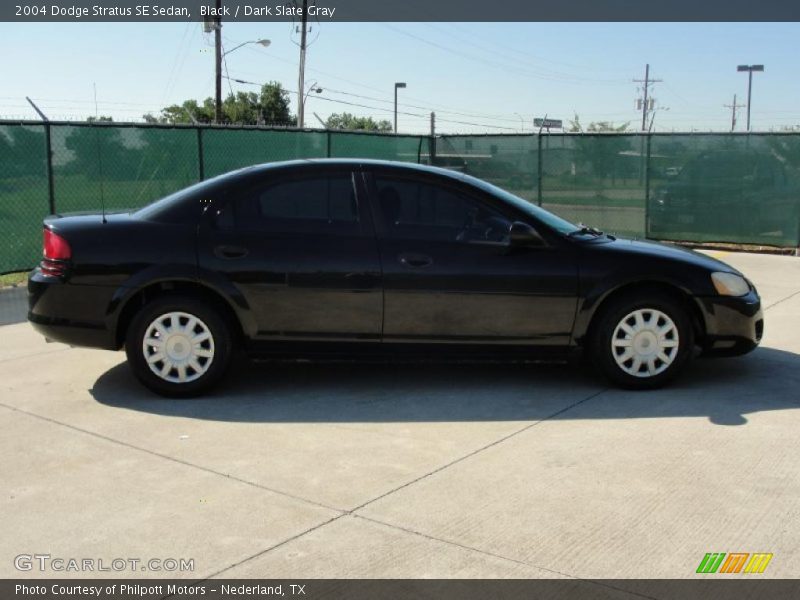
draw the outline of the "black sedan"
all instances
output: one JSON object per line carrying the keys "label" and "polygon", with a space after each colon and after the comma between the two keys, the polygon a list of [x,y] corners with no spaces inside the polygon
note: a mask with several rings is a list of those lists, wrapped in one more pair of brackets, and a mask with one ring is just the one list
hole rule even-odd
{"label": "black sedan", "polygon": [[126,350],[132,370],[145,386],[162,395],[187,396],[201,393],[220,380],[234,357],[242,354],[276,358],[349,359],[384,357],[514,360],[560,357],[583,349],[615,384],[632,388],[654,388],[672,379],[696,351],[734,356],[755,349],[764,331],[760,300],[754,286],[732,267],[696,252],[657,243],[625,240],[568,222],[505,191],[468,175],[430,167],[369,160],[308,160],[253,166],[201,182],[129,214],[53,216],[44,220],[44,258],[29,279],[30,323],[48,338],[74,345]]}

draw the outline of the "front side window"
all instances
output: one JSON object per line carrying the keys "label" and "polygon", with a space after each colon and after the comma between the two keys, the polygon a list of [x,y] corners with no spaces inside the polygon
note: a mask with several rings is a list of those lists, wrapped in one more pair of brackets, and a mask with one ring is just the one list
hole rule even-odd
{"label": "front side window", "polygon": [[315,177],[287,180],[252,189],[244,193],[232,203],[233,220],[237,229],[257,230],[277,233],[285,232],[336,234],[351,234],[359,232],[359,213],[352,176],[348,174]]}
{"label": "front side window", "polygon": [[407,179],[399,179],[377,176],[375,180],[380,210],[387,236],[395,238],[422,239],[441,241],[503,241],[507,235],[511,221],[492,208],[486,206],[472,198],[446,187]]}

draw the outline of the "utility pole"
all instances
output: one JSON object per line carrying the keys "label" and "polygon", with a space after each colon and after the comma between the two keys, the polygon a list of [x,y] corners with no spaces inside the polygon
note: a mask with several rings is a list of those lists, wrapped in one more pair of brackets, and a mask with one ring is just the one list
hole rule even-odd
{"label": "utility pole", "polygon": [[304,128],[304,100],[303,96],[305,92],[304,72],[305,68],[305,61],[307,42],[307,24],[308,0],[303,0],[301,20],[301,30],[300,53],[299,72],[298,95],[298,127]]}
{"label": "utility pole", "polygon": [[751,110],[751,106],[752,78],[753,72],[764,72],[764,65],[739,65],[736,71],[743,72],[748,72],[748,86],[747,109],[747,132],[751,130],[750,118]]}
{"label": "utility pole", "polygon": [[435,164],[436,156],[436,150],[435,127],[435,112],[430,112],[430,133],[429,146],[430,164]]}
{"label": "utility pole", "polygon": [[406,88],[406,82],[396,82],[394,86],[394,132],[396,135],[398,126],[397,123],[397,103],[398,89]]}
{"label": "utility pole", "polygon": [[731,132],[735,131],[737,120],[737,113],[738,109],[742,108],[746,105],[741,104],[737,104],[737,96],[738,95],[734,94],[733,99],[733,104],[724,106],[731,109]]}
{"label": "utility pole", "polygon": [[650,79],[649,72],[649,64],[646,64],[645,76],[644,80],[635,79],[632,81],[644,84],[643,90],[642,113],[642,122],[641,131],[647,131],[647,114],[649,110],[648,107],[648,97],[649,87],[651,84],[664,81],[659,79]]}
{"label": "utility pole", "polygon": [[217,15],[214,20],[215,42],[215,116],[214,120],[218,125],[222,119],[222,77],[221,72],[222,60],[221,37],[221,16],[222,12],[221,3],[222,0],[216,0],[216,11]]}

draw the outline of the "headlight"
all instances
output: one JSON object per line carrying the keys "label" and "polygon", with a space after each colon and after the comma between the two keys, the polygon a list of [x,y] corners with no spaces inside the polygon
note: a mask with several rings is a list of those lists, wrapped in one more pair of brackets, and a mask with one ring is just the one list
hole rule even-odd
{"label": "headlight", "polygon": [[736,274],[724,272],[715,272],[710,275],[715,288],[720,295],[727,296],[742,296],[747,294],[750,290],[750,286],[744,278]]}

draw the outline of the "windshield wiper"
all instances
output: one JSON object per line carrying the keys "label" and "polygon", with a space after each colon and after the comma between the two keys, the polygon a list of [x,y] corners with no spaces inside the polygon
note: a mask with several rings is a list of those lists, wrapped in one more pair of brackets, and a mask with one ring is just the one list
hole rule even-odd
{"label": "windshield wiper", "polygon": [[573,231],[568,234],[569,236],[584,235],[588,234],[598,236],[598,237],[604,235],[602,231],[596,228],[587,226],[579,223],[579,229]]}

